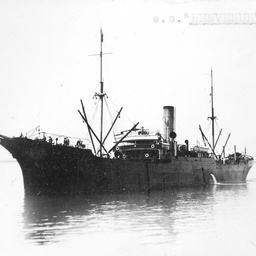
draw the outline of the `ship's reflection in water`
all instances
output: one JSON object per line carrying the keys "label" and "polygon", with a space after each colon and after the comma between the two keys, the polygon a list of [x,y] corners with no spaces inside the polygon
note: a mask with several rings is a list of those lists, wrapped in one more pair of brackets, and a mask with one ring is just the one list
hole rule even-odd
{"label": "ship's reflection in water", "polygon": [[[72,198],[64,197],[35,197],[25,196],[25,209],[24,213],[25,225],[27,232],[26,238],[30,239],[39,244],[58,242],[71,238],[73,236],[87,236],[100,237],[105,234],[105,239],[110,239],[109,234],[116,236],[127,234],[127,236],[141,232],[141,239],[145,241],[142,243],[162,243],[169,239],[169,233],[172,232],[172,222],[169,216],[177,205],[177,195],[170,191],[167,192],[156,192],[148,194],[118,195],[102,195],[87,197],[76,197]],[[113,242],[118,244],[118,239]]]}
{"label": "ship's reflection in water", "polygon": [[[142,255],[152,256],[158,255],[162,256],[177,255],[256,255],[256,227],[255,223],[256,209],[256,179],[248,180],[246,184],[229,185],[221,184],[195,188],[183,188],[139,194],[100,195],[87,197],[61,197],[23,196],[23,186],[19,184],[11,166],[6,169],[0,167],[2,174],[0,182],[1,201],[0,222],[2,229],[0,233],[0,255],[44,255],[53,256],[88,255],[93,256],[118,255],[127,256]],[[6,176],[10,177],[9,182]]]}
{"label": "ship's reflection in water", "polygon": [[202,255],[227,255],[232,252],[236,255],[247,255],[253,252],[256,253],[256,241],[255,234],[256,230],[250,222],[254,222],[251,213],[256,214],[256,208],[247,201],[250,196],[248,189],[248,184],[239,184],[241,185],[211,186],[202,188],[185,188],[173,190],[153,192],[149,194],[115,195],[105,195],[86,197],[65,198],[47,197],[25,197],[24,219],[27,242],[42,245],[50,245],[57,243],[65,255],[69,255],[71,247],[76,256],[86,251],[89,255]]}

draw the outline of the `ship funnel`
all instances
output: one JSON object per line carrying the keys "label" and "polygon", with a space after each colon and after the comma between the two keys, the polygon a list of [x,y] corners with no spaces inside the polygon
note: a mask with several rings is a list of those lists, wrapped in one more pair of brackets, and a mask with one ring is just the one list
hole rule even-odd
{"label": "ship funnel", "polygon": [[163,135],[164,139],[168,140],[171,133],[174,134],[175,134],[175,135],[174,139],[176,136],[175,131],[175,108],[172,106],[164,106],[163,109]]}

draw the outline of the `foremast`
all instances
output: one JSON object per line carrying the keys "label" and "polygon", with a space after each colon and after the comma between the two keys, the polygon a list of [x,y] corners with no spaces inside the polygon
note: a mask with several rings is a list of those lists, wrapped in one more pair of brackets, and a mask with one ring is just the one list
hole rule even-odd
{"label": "foremast", "polygon": [[104,113],[103,109],[104,103],[104,98],[106,95],[106,93],[104,93],[104,89],[103,74],[102,66],[103,58],[103,53],[102,49],[103,41],[103,33],[101,28],[100,33],[100,55],[99,53],[100,59],[100,92],[95,94],[94,96],[96,97],[98,96],[100,100],[101,109],[100,120],[100,153],[100,157],[102,157],[102,153],[103,135],[103,117]]}
{"label": "foremast", "polygon": [[[120,115],[122,108],[121,108],[111,126],[104,139],[103,138],[103,133],[104,111],[103,109],[104,105],[104,101],[106,94],[104,91],[103,72],[103,55],[108,54],[112,54],[110,53],[103,53],[102,47],[103,45],[103,33],[101,28],[100,33],[100,54],[96,54],[100,56],[100,91],[99,93],[95,93],[94,97],[99,97],[101,107],[100,122],[100,138],[97,137],[97,136],[89,124],[87,119],[86,116],[82,100],[81,101],[82,106],[83,110],[83,114],[78,110],[79,113],[84,121],[87,125],[89,133],[92,133],[99,143],[100,145],[99,151],[100,157],[103,157],[103,149],[105,152],[106,156],[110,157],[109,156],[109,155],[115,148],[130,132],[134,130],[139,123],[135,124],[126,134],[120,141],[116,142],[115,141],[115,146],[114,146],[109,150],[107,151],[104,145],[105,142],[109,134],[117,120]],[[94,145],[91,134],[90,135],[93,145]],[[89,55],[91,56],[95,56],[95,54],[94,55]],[[95,152],[96,154],[96,149]]]}

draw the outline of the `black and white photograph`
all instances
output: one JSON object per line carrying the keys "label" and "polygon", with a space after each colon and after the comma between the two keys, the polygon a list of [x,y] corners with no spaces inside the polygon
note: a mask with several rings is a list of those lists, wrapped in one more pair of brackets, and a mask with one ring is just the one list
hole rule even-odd
{"label": "black and white photograph", "polygon": [[0,5],[0,233],[0,255],[11,256],[21,255],[32,256],[202,256],[252,256],[256,255],[256,163],[256,118],[253,113],[256,109],[256,2],[252,0],[85,0],[1,0]]}

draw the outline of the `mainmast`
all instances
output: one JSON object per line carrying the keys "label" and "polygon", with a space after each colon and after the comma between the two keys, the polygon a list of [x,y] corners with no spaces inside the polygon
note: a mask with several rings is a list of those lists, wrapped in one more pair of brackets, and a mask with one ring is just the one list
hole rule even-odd
{"label": "mainmast", "polygon": [[211,97],[211,117],[208,117],[211,119],[212,125],[212,148],[214,152],[215,146],[215,136],[214,125],[214,121],[216,118],[216,116],[214,116],[214,112],[213,97],[213,72],[211,67],[211,95],[210,93]]}

